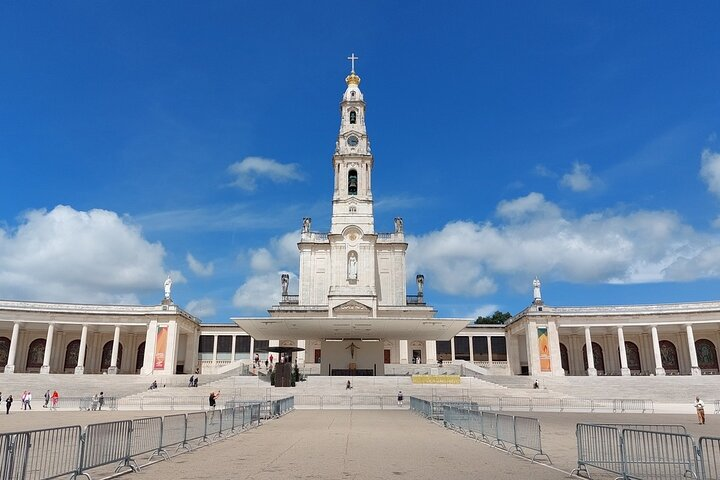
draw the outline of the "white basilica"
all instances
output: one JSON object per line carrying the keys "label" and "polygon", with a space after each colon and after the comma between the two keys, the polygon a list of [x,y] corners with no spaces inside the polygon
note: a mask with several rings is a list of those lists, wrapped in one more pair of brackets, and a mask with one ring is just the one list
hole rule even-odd
{"label": "white basilica", "polygon": [[[695,375],[720,373],[717,353],[720,342],[720,301],[671,304],[577,307],[552,306],[544,303],[538,278],[534,282],[530,305],[503,325],[473,325],[466,319],[436,318],[436,311],[425,302],[423,275],[406,271],[403,219],[396,217],[393,232],[384,233],[375,231],[372,188],[374,159],[366,129],[366,106],[354,68],[355,55],[340,106],[340,128],[332,161],[334,176],[330,232],[314,232],[310,218],[304,218],[298,244],[300,259],[298,295],[288,294],[289,276],[280,277],[279,304],[269,307],[269,317],[233,318],[234,323],[205,324],[175,304],[170,295],[171,282],[166,281],[164,298],[158,306],[90,305],[0,300],[0,367],[7,374],[18,372],[85,374],[218,374],[246,371],[256,351],[265,359],[277,349],[295,350],[291,358],[308,375],[379,375],[435,372],[439,363],[459,365],[480,374],[550,376],[577,375]],[[417,292],[407,295],[406,280],[415,277]]]}

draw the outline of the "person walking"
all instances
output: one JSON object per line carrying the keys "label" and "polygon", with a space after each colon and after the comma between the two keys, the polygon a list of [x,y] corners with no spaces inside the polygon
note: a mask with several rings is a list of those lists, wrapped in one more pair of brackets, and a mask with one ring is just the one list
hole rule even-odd
{"label": "person walking", "polygon": [[98,398],[98,410],[102,410],[102,408],[104,404],[104,392],[101,391]]}
{"label": "person walking", "polygon": [[189,380],[188,387],[193,387],[194,381],[194,375],[191,375],[190,379]]}
{"label": "person walking", "polygon": [[9,414],[10,409],[13,402],[13,398],[12,395],[8,395],[7,399],[6,400],[6,414]]}
{"label": "person walking", "polygon": [[26,409],[32,410],[31,406],[32,396],[31,391],[28,390],[25,397],[25,405]]}
{"label": "person walking", "polygon": [[48,405],[50,401],[51,394],[49,389],[45,392],[44,397],[44,403],[43,408],[48,408]]}
{"label": "person walking", "polygon": [[704,425],[705,423],[704,403],[700,398],[699,396],[696,396],[696,400],[694,406],[695,406],[699,424]]}
{"label": "person walking", "polygon": [[403,395],[402,391],[399,391],[397,397],[398,406],[403,406]]}
{"label": "person walking", "polygon": [[51,408],[52,410],[56,410],[58,405],[59,397],[57,390],[54,390],[51,396]]}

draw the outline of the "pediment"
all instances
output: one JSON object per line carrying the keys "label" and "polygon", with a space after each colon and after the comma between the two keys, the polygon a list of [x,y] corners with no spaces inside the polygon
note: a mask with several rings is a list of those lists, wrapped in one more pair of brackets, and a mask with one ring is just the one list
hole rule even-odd
{"label": "pediment", "polygon": [[354,300],[350,300],[333,308],[334,315],[339,315],[368,316],[372,316],[372,309],[369,307],[361,303]]}

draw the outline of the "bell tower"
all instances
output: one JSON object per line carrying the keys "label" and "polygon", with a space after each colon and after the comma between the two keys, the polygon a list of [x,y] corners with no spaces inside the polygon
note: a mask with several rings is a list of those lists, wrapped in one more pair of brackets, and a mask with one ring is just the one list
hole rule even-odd
{"label": "bell tower", "polygon": [[363,234],[374,234],[373,202],[371,187],[371,176],[373,165],[373,159],[366,130],[365,119],[366,105],[359,87],[360,77],[355,73],[354,64],[358,58],[353,54],[348,58],[351,62],[351,72],[345,79],[347,87],[340,104],[340,128],[333,157],[334,180],[333,208],[331,234],[341,234],[346,227],[353,225],[360,229]]}

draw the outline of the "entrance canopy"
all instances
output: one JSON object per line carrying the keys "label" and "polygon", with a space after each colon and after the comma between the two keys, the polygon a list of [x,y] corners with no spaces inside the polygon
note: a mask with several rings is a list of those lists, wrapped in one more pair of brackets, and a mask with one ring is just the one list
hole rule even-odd
{"label": "entrance canopy", "polygon": [[343,316],[341,317],[315,317],[289,318],[275,317],[253,318],[232,318],[232,320],[246,332],[257,340],[283,339],[288,340],[319,339],[330,340],[353,339],[372,340],[376,339],[393,340],[450,340],[470,323],[470,319],[425,318],[421,319],[351,317]]}

